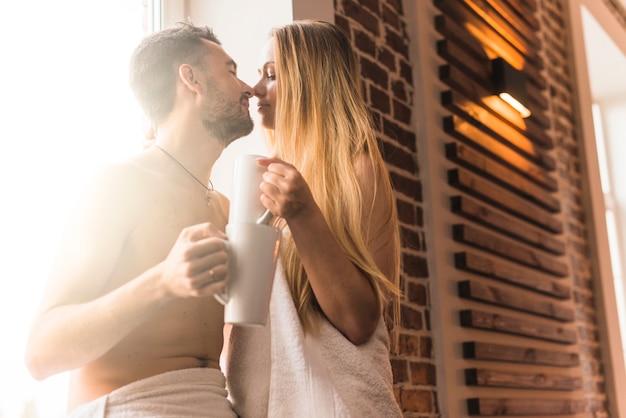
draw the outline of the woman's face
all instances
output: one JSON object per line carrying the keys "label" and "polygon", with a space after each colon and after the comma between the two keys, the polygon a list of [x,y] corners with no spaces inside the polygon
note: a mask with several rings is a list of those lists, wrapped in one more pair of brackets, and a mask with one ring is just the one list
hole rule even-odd
{"label": "woman's face", "polygon": [[254,87],[254,94],[258,99],[258,112],[261,118],[261,123],[264,128],[273,130],[275,127],[275,120],[277,89],[274,52],[273,39],[270,39],[261,52],[261,64],[258,71],[261,78]]}

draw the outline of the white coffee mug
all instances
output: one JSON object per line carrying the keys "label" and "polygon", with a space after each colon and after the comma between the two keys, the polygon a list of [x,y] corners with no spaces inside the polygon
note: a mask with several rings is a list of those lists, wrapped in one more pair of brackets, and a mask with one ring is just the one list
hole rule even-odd
{"label": "white coffee mug", "polygon": [[269,313],[269,305],[280,244],[280,230],[272,226],[252,223],[229,223],[226,227],[229,245],[229,271],[226,289],[224,293],[215,294],[215,298],[225,305],[225,322],[235,324],[251,326],[261,326],[266,324]]}
{"label": "white coffee mug", "polygon": [[262,216],[266,209],[262,204],[260,200],[261,193],[260,186],[265,168],[255,161],[263,156],[251,154],[245,154],[239,156],[235,159],[233,181],[233,187],[230,205],[229,216],[229,223],[255,223]]}

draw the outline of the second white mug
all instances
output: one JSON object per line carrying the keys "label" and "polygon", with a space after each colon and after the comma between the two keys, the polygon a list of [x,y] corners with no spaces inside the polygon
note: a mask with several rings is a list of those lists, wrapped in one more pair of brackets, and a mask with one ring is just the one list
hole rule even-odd
{"label": "second white mug", "polygon": [[226,234],[228,238],[229,254],[229,275],[226,292],[214,295],[216,299],[225,305],[225,322],[242,325],[253,326],[260,326],[265,325],[269,314],[269,305],[280,244],[281,231],[273,226],[250,223],[231,223],[226,226]]}
{"label": "second white mug", "polygon": [[263,156],[251,154],[245,154],[237,157],[234,164],[233,185],[232,196],[230,200],[229,223],[233,224],[242,223],[255,223],[264,213],[265,209],[260,200],[261,193],[260,186],[265,168],[257,164],[256,160]]}

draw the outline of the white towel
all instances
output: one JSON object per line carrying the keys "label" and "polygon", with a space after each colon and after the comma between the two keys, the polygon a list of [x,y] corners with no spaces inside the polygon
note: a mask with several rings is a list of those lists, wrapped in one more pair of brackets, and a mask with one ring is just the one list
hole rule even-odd
{"label": "white towel", "polygon": [[393,394],[392,375],[388,354],[389,346],[387,331],[382,318],[374,335],[366,344],[355,346],[350,342],[327,321],[323,322],[319,337],[304,336],[286,281],[279,266],[274,282],[269,325],[259,328],[232,327],[223,356],[222,362],[227,378],[227,385],[235,411],[243,418],[269,417],[273,418],[292,417],[384,417],[394,418],[402,416]]}
{"label": "white towel", "polygon": [[67,418],[171,418],[175,417],[196,418],[237,418],[226,396],[225,379],[220,370],[207,368],[191,368],[167,372],[131,383],[74,410]]}

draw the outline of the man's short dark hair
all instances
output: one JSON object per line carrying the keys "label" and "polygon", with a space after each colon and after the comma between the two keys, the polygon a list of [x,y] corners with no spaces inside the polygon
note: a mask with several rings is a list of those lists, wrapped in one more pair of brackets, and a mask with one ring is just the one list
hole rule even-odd
{"label": "man's short dark hair", "polygon": [[180,22],[173,27],[156,32],[145,37],[133,52],[130,62],[129,83],[134,94],[146,114],[153,124],[157,125],[164,120],[173,108],[176,94],[176,80],[178,68],[183,64],[201,65],[203,59],[209,51],[203,40],[207,40],[222,45],[211,29],[207,27],[198,27],[188,23]]}

